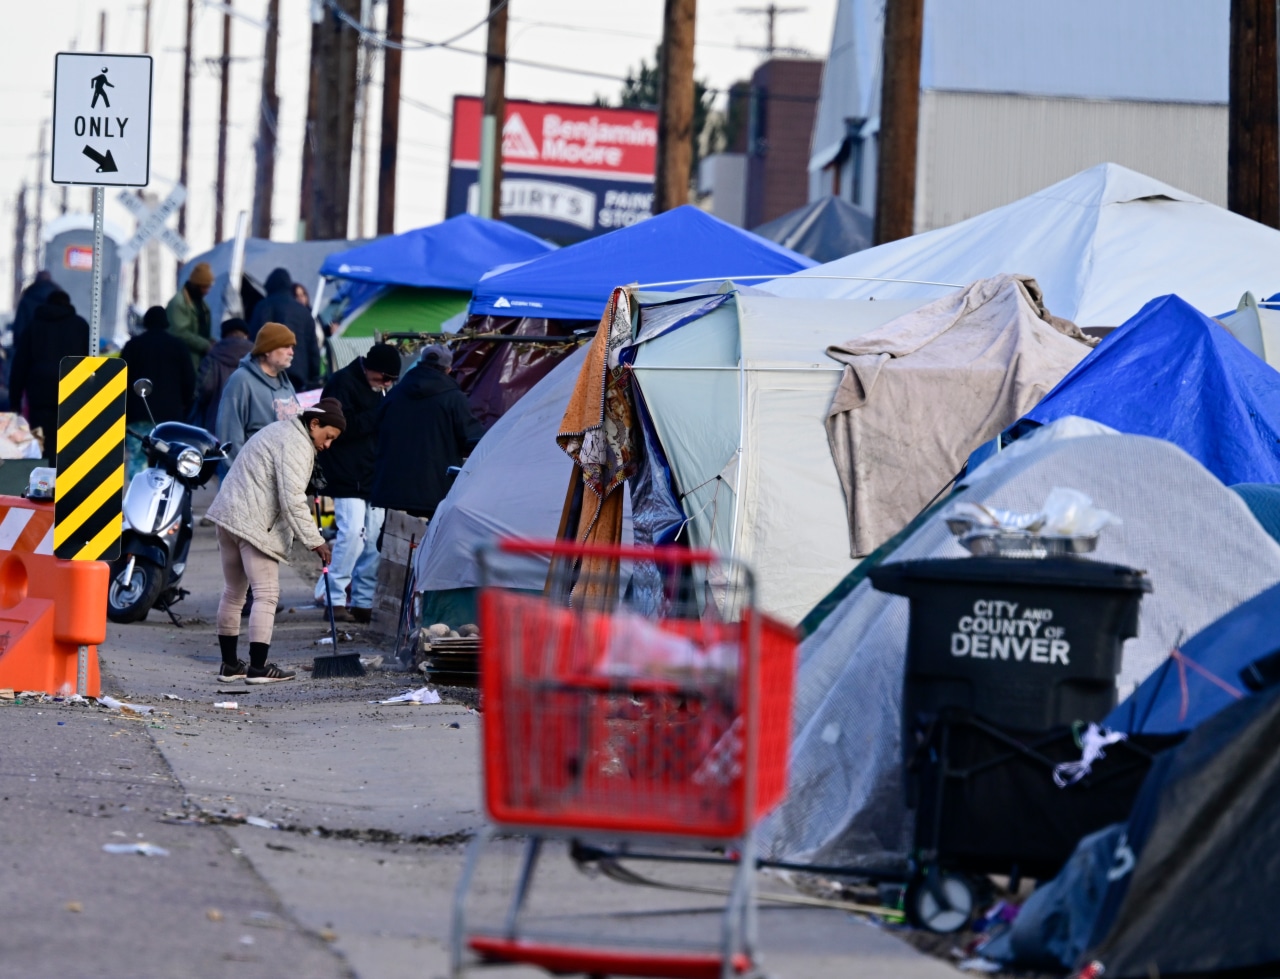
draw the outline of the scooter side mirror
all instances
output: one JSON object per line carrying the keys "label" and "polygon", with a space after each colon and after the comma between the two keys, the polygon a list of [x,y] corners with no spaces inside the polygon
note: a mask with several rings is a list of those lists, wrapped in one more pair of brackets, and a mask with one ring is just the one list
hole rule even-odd
{"label": "scooter side mirror", "polygon": [[153,392],[154,388],[152,381],[146,378],[140,378],[133,383],[133,390],[139,397],[146,398]]}

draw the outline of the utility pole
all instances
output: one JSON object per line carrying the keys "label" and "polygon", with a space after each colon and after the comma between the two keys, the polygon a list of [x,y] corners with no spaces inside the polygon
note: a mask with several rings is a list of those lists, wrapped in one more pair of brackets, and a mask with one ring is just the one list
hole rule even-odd
{"label": "utility pole", "polygon": [[151,22],[152,0],[144,0],[143,53],[150,53],[151,29]]}
{"label": "utility pole", "polygon": [[106,10],[100,10],[99,23],[99,29],[98,50],[103,53],[106,49],[107,15]]}
{"label": "utility pole", "polygon": [[42,122],[39,132],[38,145],[38,165],[36,185],[36,200],[34,218],[34,244],[36,251],[36,265],[39,269],[43,264],[42,248],[44,201],[44,195],[46,179],[46,124]]}
{"label": "utility pole", "polygon": [[214,241],[216,245],[224,239],[224,212],[226,181],[227,147],[227,130],[229,103],[229,72],[231,60],[231,12],[233,0],[225,0],[225,4],[222,29],[222,54],[220,60],[220,91],[217,165],[215,189],[215,218]]}
{"label": "utility pole", "polygon": [[306,240],[312,237],[311,230],[313,226],[312,215],[314,200],[314,181],[319,81],[320,47],[320,36],[323,20],[318,20],[312,23],[310,45],[310,66],[306,120],[304,128],[300,178],[298,240]]}
{"label": "utility pole", "polygon": [[694,84],[693,77],[696,0],[665,0],[663,33],[661,45],[659,71],[659,112],[657,128],[657,153],[653,213],[657,214],[688,203],[693,144]]}
{"label": "utility pole", "polygon": [[[131,300],[134,305],[138,305],[141,298],[141,281],[144,262],[149,276],[155,276],[158,251],[153,241],[139,251],[138,256],[134,259],[131,292]],[[151,14],[152,0],[144,0],[143,9],[144,13],[143,24],[142,50],[144,54],[150,54]],[[65,213],[65,198],[66,186],[63,184],[63,213]]]}
{"label": "utility pole", "polygon": [[[401,77],[401,49],[389,46],[383,51],[383,88],[381,113],[376,234],[381,235],[394,233],[397,158]],[[387,0],[385,36],[389,42],[401,42],[403,37],[404,0]]]}
{"label": "utility pole", "polygon": [[505,75],[507,43],[508,0],[490,0],[483,116],[482,122],[479,185],[479,213],[482,218],[501,219],[502,154],[503,132],[505,124]]}
{"label": "utility pole", "polygon": [[276,147],[276,132],[279,113],[279,98],[276,88],[279,24],[279,0],[269,0],[267,16],[257,138],[255,144],[255,189],[250,234],[267,240],[271,235]]}
{"label": "utility pole", "polygon": [[874,241],[879,244],[911,236],[914,232],[920,74],[924,0],[886,0],[884,25],[881,118],[879,140]]}
{"label": "utility pole", "polygon": [[[182,103],[181,120],[179,181],[184,187],[188,187],[188,165],[190,134],[190,111],[192,76],[192,41],[194,0],[186,0],[186,14]],[[185,199],[178,212],[178,234],[185,236],[186,230],[186,204]]]}
{"label": "utility pole", "polygon": [[762,50],[767,60],[772,59],[777,51],[776,40],[776,20],[779,15],[804,12],[809,8],[803,7],[779,7],[773,2],[764,7],[737,7],[739,13],[761,15],[766,18],[767,30],[767,37],[766,46],[762,49],[751,48],[755,50]]}
{"label": "utility pole", "polygon": [[23,183],[19,189],[16,201],[14,254],[13,307],[16,311],[25,283],[25,265],[27,218],[25,202],[26,187]]}
{"label": "utility pole", "polygon": [[[358,23],[360,0],[336,0],[337,10],[326,8],[324,21],[319,28],[319,55],[312,205],[307,237],[315,239],[334,239],[346,237],[348,224],[357,68],[357,32],[349,21]],[[338,16],[339,9],[350,21]]]}
{"label": "utility pole", "polygon": [[1229,210],[1272,227],[1280,227],[1280,94],[1277,90],[1277,12],[1275,0],[1232,0],[1230,10],[1229,133],[1227,201]]}
{"label": "utility pole", "polygon": [[[369,93],[377,47],[366,42],[362,34],[358,47],[357,112],[358,116],[357,163],[355,221],[354,238],[363,238],[366,221],[367,185],[367,154],[369,106]],[[372,26],[372,0],[361,0],[361,25],[367,29]]]}

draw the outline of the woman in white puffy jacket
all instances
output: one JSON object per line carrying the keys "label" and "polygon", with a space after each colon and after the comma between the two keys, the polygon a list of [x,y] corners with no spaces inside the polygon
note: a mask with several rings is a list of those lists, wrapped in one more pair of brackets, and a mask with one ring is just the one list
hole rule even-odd
{"label": "woman in white puffy jacket", "polygon": [[[336,399],[326,398],[296,417],[271,423],[251,437],[237,455],[206,515],[216,526],[225,584],[216,616],[222,663],[217,678],[223,682],[269,683],[293,679],[296,673],[267,662],[279,592],[279,563],[286,563],[295,538],[299,539],[327,565],[331,551],[313,522],[306,491],[318,452],[326,449],[346,427],[341,405]],[[254,597],[249,617],[249,664],[239,659],[238,644],[242,612],[250,586]]]}

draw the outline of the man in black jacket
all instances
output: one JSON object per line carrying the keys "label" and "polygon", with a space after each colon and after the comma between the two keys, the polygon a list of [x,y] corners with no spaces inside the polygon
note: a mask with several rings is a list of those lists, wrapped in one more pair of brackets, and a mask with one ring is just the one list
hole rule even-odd
{"label": "man in black jacket", "polygon": [[[121,358],[128,366],[127,429],[130,434],[126,439],[126,480],[130,480],[146,466],[141,439],[153,430],[152,415],[156,423],[187,420],[194,400],[195,374],[188,348],[182,341],[170,333],[168,315],[163,307],[153,306],[143,315],[144,332],[128,341],[121,352]],[[148,399],[151,411],[133,389],[133,385],[140,377],[152,381],[153,390]]]}
{"label": "man in black jacket", "polygon": [[196,376],[195,403],[191,416],[191,422],[211,432],[215,432],[222,391],[242,360],[253,348],[253,344],[248,338],[247,324],[241,318],[229,318],[221,324],[221,339],[213,345],[202,361]]}
{"label": "man in black jacket", "polygon": [[430,519],[449,489],[447,469],[462,462],[471,445],[483,435],[483,426],[473,417],[467,399],[449,373],[453,357],[447,347],[435,345],[425,348],[417,365],[407,373],[387,397],[378,420],[378,446],[371,500],[375,506],[403,511],[420,518]]}
{"label": "man in black jacket", "polygon": [[60,364],[63,357],[89,355],[90,325],[78,315],[66,291],[56,290],[48,296],[48,301],[36,309],[31,322],[16,345],[10,382],[11,403],[19,406],[25,393],[28,404],[27,416],[32,429],[42,428],[45,454],[51,465],[56,464],[58,387]]}
{"label": "man in black jacket", "polygon": [[[341,403],[347,428],[318,459],[326,482],[326,493],[333,498],[337,532],[330,563],[330,590],[336,620],[369,623],[377,579],[379,556],[376,544],[384,516],[383,510],[368,503],[374,472],[377,447],[377,420],[386,392],[400,375],[400,356],[393,346],[379,342],[367,354],[333,374],[323,390],[323,397],[336,399]],[[315,588],[315,603],[322,606],[328,601],[323,577]]]}
{"label": "man in black jacket", "polygon": [[280,323],[289,328],[297,339],[294,358],[287,374],[296,391],[303,392],[320,386],[321,361],[315,323],[308,309],[298,302],[294,295],[293,280],[288,271],[278,267],[270,275],[265,284],[267,295],[254,308],[249,324],[249,338],[255,339],[263,324],[270,322]]}

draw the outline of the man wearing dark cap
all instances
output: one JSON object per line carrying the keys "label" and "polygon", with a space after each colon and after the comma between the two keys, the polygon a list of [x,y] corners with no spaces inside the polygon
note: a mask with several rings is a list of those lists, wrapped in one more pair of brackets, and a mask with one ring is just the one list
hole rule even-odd
{"label": "man wearing dark cap", "polygon": [[45,455],[51,465],[55,463],[57,444],[57,412],[60,363],[63,357],[89,355],[90,325],[77,313],[67,293],[59,289],[50,293],[47,300],[35,310],[31,323],[15,346],[10,382],[10,398],[15,406],[21,405],[25,393],[31,429],[42,429]]}
{"label": "man wearing dark cap", "polygon": [[484,433],[481,424],[474,418],[466,397],[449,373],[453,359],[449,348],[441,344],[426,346],[417,363],[389,394],[379,414],[377,454],[371,500],[375,506],[404,511],[415,517],[430,519],[449,488],[448,467],[460,465],[471,444]]}
{"label": "man wearing dark cap", "polygon": [[265,283],[267,294],[254,308],[248,324],[250,339],[256,340],[263,323],[272,322],[282,324],[292,331],[296,339],[295,357],[287,372],[296,390],[300,392],[320,387],[321,362],[315,324],[309,309],[301,304],[294,295],[293,278],[286,269],[276,268],[268,277]]}
{"label": "man wearing dark cap", "polygon": [[[126,461],[126,479],[130,480],[145,467],[145,455],[142,450],[142,437],[150,433],[153,427],[152,414],[156,423],[187,420],[194,397],[195,375],[187,347],[169,332],[169,322],[164,308],[154,305],[143,315],[144,332],[125,343],[121,356],[128,366]],[[150,414],[143,401],[131,388],[140,377],[152,381],[153,391],[149,398]]]}
{"label": "man wearing dark cap", "polygon": [[185,344],[190,354],[193,370],[197,369],[202,358],[212,345],[211,313],[205,298],[214,284],[214,274],[208,262],[199,262],[192,270],[185,284],[170,301],[166,309],[172,335]]}
{"label": "man wearing dark cap", "polygon": [[[385,514],[368,502],[373,479],[377,447],[377,416],[387,391],[400,375],[401,359],[395,347],[385,343],[374,344],[365,355],[333,374],[323,389],[323,396],[341,402],[346,422],[345,431],[318,460],[326,481],[326,491],[333,499],[337,531],[330,568],[331,590],[336,620],[369,623],[380,557],[375,542]],[[326,596],[323,580],[316,585],[315,598],[317,605],[324,605]]]}
{"label": "man wearing dark cap", "polygon": [[218,410],[223,390],[245,356],[251,352],[253,345],[248,338],[246,322],[239,318],[230,318],[223,322],[221,328],[221,339],[215,343],[202,361],[196,376],[196,400],[191,422],[213,433],[216,428]]}

